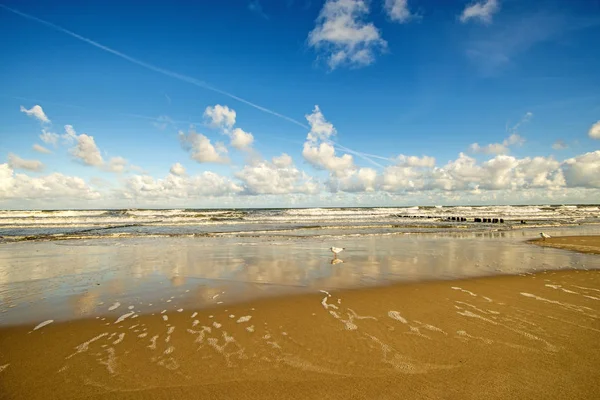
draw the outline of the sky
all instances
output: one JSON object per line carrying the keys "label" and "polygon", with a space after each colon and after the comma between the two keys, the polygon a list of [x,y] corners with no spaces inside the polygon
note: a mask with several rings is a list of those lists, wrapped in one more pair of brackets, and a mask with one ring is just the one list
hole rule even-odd
{"label": "sky", "polygon": [[262,0],[178,1],[133,2],[0,0],[0,117],[0,209],[271,207],[550,204],[600,203],[600,2],[587,0]]}

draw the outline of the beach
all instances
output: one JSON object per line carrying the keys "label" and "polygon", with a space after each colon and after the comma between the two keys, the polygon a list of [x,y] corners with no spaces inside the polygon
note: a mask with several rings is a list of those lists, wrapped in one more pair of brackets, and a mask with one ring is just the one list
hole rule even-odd
{"label": "beach", "polygon": [[[533,230],[503,232],[396,235],[297,239],[293,240],[244,238],[149,238],[42,241],[5,243],[0,247],[0,398],[14,399],[61,398],[133,399],[156,398],[300,398],[449,398],[453,399],[508,398],[597,398],[600,394],[600,260],[599,255],[532,245],[529,240],[540,234]],[[596,226],[554,228],[551,235],[583,237],[588,247],[599,232]],[[346,247],[336,262],[328,250],[329,245]]]}

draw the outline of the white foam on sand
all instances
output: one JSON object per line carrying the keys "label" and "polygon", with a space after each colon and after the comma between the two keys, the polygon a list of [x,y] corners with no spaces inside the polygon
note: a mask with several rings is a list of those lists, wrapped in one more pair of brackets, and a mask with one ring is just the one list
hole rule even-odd
{"label": "white foam on sand", "polygon": [[474,297],[476,297],[478,296],[474,293],[468,290],[460,288],[461,287],[450,287],[454,290],[457,290],[468,294]]}
{"label": "white foam on sand", "polygon": [[253,325],[246,327],[246,329],[247,331],[252,333],[253,331],[254,333],[254,325]]}
{"label": "white foam on sand", "polygon": [[42,322],[33,328],[33,331],[37,330],[41,328],[54,322],[54,320],[47,320],[43,322]]}
{"label": "white foam on sand", "polygon": [[217,322],[213,322],[213,323],[212,325],[216,328],[218,329],[219,328],[223,325]]}
{"label": "white foam on sand", "polygon": [[171,328],[170,326],[167,332],[168,335],[170,335],[174,332],[175,328],[173,325]]}
{"label": "white foam on sand", "polygon": [[398,311],[397,311],[392,310],[388,312],[388,316],[391,318],[401,322],[402,323],[406,324],[409,322],[404,318],[402,317]]}
{"label": "white foam on sand", "polygon": [[115,302],[115,303],[107,309],[110,311],[112,311],[116,309],[121,306],[120,302]]}
{"label": "white foam on sand", "polygon": [[156,345],[157,340],[159,337],[159,335],[154,335],[150,340],[150,345],[148,346],[147,347],[153,350],[156,349],[157,346]]}
{"label": "white foam on sand", "polygon": [[1,365],[0,368],[0,372],[4,371],[10,364],[8,363],[9,364]]}
{"label": "white foam on sand", "polygon": [[191,318],[195,318],[198,314],[199,313],[195,312],[191,315]]}
{"label": "white foam on sand", "polygon": [[138,338],[143,338],[147,336],[147,333],[145,332],[140,334],[139,333]]}
{"label": "white foam on sand", "polygon": [[75,347],[76,351],[76,352],[65,358],[68,359],[79,353],[85,352],[89,349],[89,345],[94,342],[108,335],[108,333],[104,332],[81,344]]}
{"label": "white foam on sand", "polygon": [[200,322],[199,320],[194,320],[192,324],[192,328],[193,327],[197,326]]}
{"label": "white foam on sand", "polygon": [[163,315],[162,317],[164,321],[167,321],[168,320],[168,316],[167,315]]}
{"label": "white foam on sand", "polygon": [[121,322],[136,313],[133,311],[131,311],[127,313],[120,316],[113,324],[117,324]]}
{"label": "white foam on sand", "polygon": [[184,311],[182,308],[181,308],[176,311],[180,313]]}
{"label": "white foam on sand", "polygon": [[238,323],[242,323],[247,322],[253,317],[249,315],[245,316],[243,316],[239,318],[236,322]]}
{"label": "white foam on sand", "polygon": [[122,342],[125,336],[125,333],[120,333],[122,334],[119,334],[118,338],[113,343],[114,345],[118,344]]}

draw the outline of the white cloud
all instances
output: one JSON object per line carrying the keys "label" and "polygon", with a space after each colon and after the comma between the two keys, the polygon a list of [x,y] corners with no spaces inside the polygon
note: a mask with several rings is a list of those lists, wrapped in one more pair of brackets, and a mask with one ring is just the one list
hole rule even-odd
{"label": "white cloud", "polygon": [[184,149],[190,151],[191,158],[200,163],[228,163],[229,159],[224,155],[228,152],[223,144],[218,142],[213,146],[211,142],[207,137],[192,130],[187,135],[180,130],[179,135],[180,141]]}
{"label": "white cloud", "polygon": [[425,156],[421,157],[413,156],[399,155],[396,159],[397,165],[401,166],[416,167],[435,167],[435,157]]}
{"label": "white cloud", "polygon": [[76,145],[69,151],[75,158],[83,163],[83,164],[93,166],[99,166],[103,165],[104,161],[98,148],[93,137],[85,134],[81,134],[76,136]]}
{"label": "white cloud", "polygon": [[150,176],[135,175],[127,179],[123,188],[118,192],[125,198],[138,200],[155,201],[163,201],[171,199],[199,199],[205,197],[213,197],[226,196],[241,192],[243,189],[228,178],[224,177],[212,172],[206,171],[199,175],[193,176],[178,176],[171,173],[162,179],[156,179]]}
{"label": "white cloud", "polygon": [[387,42],[382,38],[380,33],[373,23],[364,21],[365,16],[369,13],[368,0],[327,0],[321,10],[317,19],[315,28],[309,33],[308,44],[322,53],[327,60],[327,64],[332,70],[341,66],[362,67],[372,64],[375,60],[375,54],[387,48]]}
{"label": "white cloud", "polygon": [[600,121],[599,121],[594,124],[591,127],[588,132],[589,137],[593,139],[599,139],[600,141]]}
{"label": "white cloud", "polygon": [[43,142],[47,144],[56,145],[59,137],[56,133],[53,133],[44,129],[42,129],[42,133],[39,137]]}
{"label": "white cloud", "polygon": [[178,163],[176,163],[172,165],[170,169],[170,173],[177,176],[184,176],[186,173],[186,171],[182,164]]}
{"label": "white cloud", "polygon": [[317,168],[326,170],[338,177],[342,177],[348,174],[355,168],[352,155],[345,154],[340,157],[336,156],[334,147],[327,143],[322,143],[319,145],[314,145],[307,141],[304,145],[302,155],[307,161]]}
{"label": "white cloud", "polygon": [[311,128],[311,129],[307,136],[307,140],[313,142],[320,140],[328,140],[332,136],[336,135],[336,131],[333,125],[325,119],[318,105],[315,105],[312,113],[305,116]]}
{"label": "white cloud", "polygon": [[72,144],[76,139],[77,141],[77,135],[72,125],[64,125],[65,133],[61,136],[65,142],[65,143],[70,144]]}
{"label": "white cloud", "polygon": [[331,137],[337,133],[333,124],[327,121],[318,106],[316,106],[311,114],[305,116],[311,128],[303,147],[302,155],[308,162],[317,168],[327,170],[338,178],[349,175],[355,168],[353,158],[350,154],[345,154],[340,157],[336,156],[334,147],[329,141]]}
{"label": "white cloud", "polygon": [[17,155],[9,153],[8,158],[8,164],[11,169],[23,169],[36,172],[43,171],[44,167],[43,163],[37,160],[26,160],[21,158]]}
{"label": "white cloud", "polygon": [[292,158],[284,152],[281,156],[273,158],[271,162],[265,160],[257,162],[252,165],[247,165],[235,175],[244,183],[245,191],[249,194],[257,195],[263,194],[317,193],[319,189],[318,185],[312,181],[310,177],[295,167]]}
{"label": "white cloud", "polygon": [[332,177],[327,184],[332,192],[337,192],[338,190],[346,192],[374,192],[377,188],[378,176],[377,171],[371,168],[360,168],[357,170],[352,170],[345,176],[338,178]]}
{"label": "white cloud", "polygon": [[34,118],[43,123],[49,123],[51,122],[44,112],[41,106],[37,105],[34,105],[31,109],[27,110],[24,106],[20,106],[20,111],[25,113],[27,115]]}
{"label": "white cloud", "polygon": [[563,166],[564,175],[567,186],[571,187],[600,188],[600,150],[589,152],[564,161]]}
{"label": "white cloud", "polygon": [[484,23],[492,23],[492,17],[500,8],[498,0],[483,0],[466,6],[461,14],[460,19],[461,22],[465,23],[472,19],[477,20]]}
{"label": "white cloud", "polygon": [[118,156],[117,157],[113,157],[111,158],[106,166],[107,170],[111,172],[118,173],[122,173],[125,169],[128,163],[126,159],[122,157]]}
{"label": "white cloud", "polygon": [[568,147],[567,143],[560,139],[553,143],[552,148],[555,150],[563,150],[568,148]]}
{"label": "white cloud", "polygon": [[252,134],[248,132],[246,132],[240,128],[236,128],[230,133],[231,143],[230,141],[231,146],[237,149],[242,150],[248,149],[252,145],[254,138]]}
{"label": "white cloud", "polygon": [[418,16],[410,12],[408,5],[408,0],[385,0],[384,5],[384,9],[388,16],[391,20],[396,22],[403,23],[407,22],[417,17]]}
{"label": "white cloud", "polygon": [[30,177],[24,174],[15,174],[8,164],[0,164],[0,199],[4,200],[9,199],[16,199],[22,202],[31,199],[54,199],[58,198],[73,199],[98,199],[101,195],[89,187],[84,180],[78,177],[71,177],[56,173],[41,177]]}
{"label": "white cloud", "polygon": [[40,153],[49,154],[53,152],[50,150],[38,144],[34,144],[32,147],[33,150]]}
{"label": "white cloud", "polygon": [[210,106],[205,109],[204,113],[204,117],[210,125],[210,126],[224,129],[228,129],[232,128],[236,121],[236,114],[235,110],[231,109],[227,106],[223,106],[218,104],[213,107]]}
{"label": "white cloud", "polygon": [[519,135],[515,133],[513,133],[506,139],[501,143],[494,143],[482,146],[477,143],[471,144],[469,148],[470,152],[477,154],[494,154],[498,155],[503,154],[507,154],[510,150],[510,146],[519,146],[524,145],[525,139]]}

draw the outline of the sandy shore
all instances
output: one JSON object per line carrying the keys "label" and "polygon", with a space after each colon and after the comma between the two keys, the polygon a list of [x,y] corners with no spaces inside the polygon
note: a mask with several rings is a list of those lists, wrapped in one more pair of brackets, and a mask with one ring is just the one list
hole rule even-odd
{"label": "sandy shore", "polygon": [[600,236],[562,236],[558,237],[552,237],[544,240],[540,238],[540,239],[531,240],[530,242],[540,246],[557,248],[593,254],[600,254]]}
{"label": "sandy shore", "polygon": [[198,398],[225,399],[347,399],[446,398],[457,399],[583,399],[600,398],[600,271],[550,271],[534,274],[394,285],[386,287],[311,293],[280,298],[260,299],[235,305],[222,305],[196,311],[192,308],[142,315],[135,304],[123,304],[105,316],[61,323],[53,322],[34,330],[35,324],[0,329],[0,399],[82,398],[95,399],[187,399]]}

